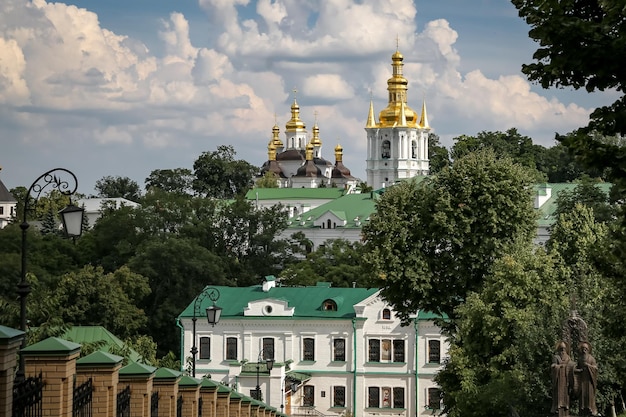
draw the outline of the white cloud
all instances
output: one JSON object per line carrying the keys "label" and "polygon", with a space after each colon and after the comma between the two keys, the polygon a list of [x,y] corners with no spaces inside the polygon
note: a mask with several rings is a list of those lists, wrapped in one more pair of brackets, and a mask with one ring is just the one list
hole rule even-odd
{"label": "white cloud", "polygon": [[302,90],[303,94],[313,98],[341,100],[350,98],[354,96],[353,88],[337,74],[317,74],[304,79]]}

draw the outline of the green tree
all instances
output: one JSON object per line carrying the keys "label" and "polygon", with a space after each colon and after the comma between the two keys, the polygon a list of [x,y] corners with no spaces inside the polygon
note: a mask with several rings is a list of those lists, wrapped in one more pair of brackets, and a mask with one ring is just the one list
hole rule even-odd
{"label": "green tree", "polygon": [[598,181],[592,179],[587,176],[583,176],[580,181],[572,191],[564,190],[559,193],[556,203],[557,207],[554,214],[558,217],[561,214],[569,213],[573,211],[576,204],[582,204],[592,209],[596,220],[602,222],[608,222],[613,220],[616,212],[615,208],[609,202],[609,194],[600,188]]}
{"label": "green tree", "polygon": [[305,259],[296,262],[290,265],[280,273],[281,281],[287,285],[314,285],[318,282],[330,282],[333,287],[350,287],[354,285],[361,287],[368,285],[367,272],[363,263],[363,245],[358,242],[350,242],[343,239],[336,239],[327,241],[316,250],[308,254]]}
{"label": "green tree", "polygon": [[506,158],[497,157],[493,150],[484,150],[463,157],[434,177],[420,182],[408,181],[388,189],[377,203],[376,212],[363,230],[366,247],[365,261],[377,278],[371,284],[382,289],[382,296],[391,303],[404,321],[408,321],[415,312],[423,309],[453,316],[455,308],[465,300],[468,293],[479,289],[492,263],[508,251],[510,246],[519,240],[529,242],[536,233],[536,217],[532,206],[531,189],[532,179],[527,169]]}
{"label": "green tree", "polygon": [[147,278],[152,292],[137,305],[144,310],[148,320],[146,327],[149,334],[158,341],[158,354],[163,355],[170,351],[179,352],[180,347],[179,334],[173,330],[177,316],[202,290],[206,285],[229,285],[224,272],[221,259],[207,249],[199,245],[193,240],[165,234],[160,237],[154,238],[146,241],[139,246],[136,253],[129,261],[128,265],[131,270]]}
{"label": "green tree", "polygon": [[237,195],[243,194],[252,187],[252,178],[258,172],[258,168],[243,160],[235,160],[236,153],[232,145],[220,145],[216,151],[207,152],[203,152],[193,165],[195,177],[193,184],[194,191],[203,196],[218,198],[233,198]]}
{"label": "green tree", "polygon": [[120,337],[125,338],[136,334],[145,324],[147,319],[143,311],[137,307],[141,300],[151,292],[146,278],[130,271],[127,267],[123,267],[112,273],[105,273],[101,267],[85,266],[81,270],[68,273],[61,277],[51,295],[51,300],[46,309],[39,307],[40,322],[45,322],[58,317],[62,323],[77,325],[101,325]]}
{"label": "green tree", "polygon": [[192,186],[194,177],[191,170],[183,168],[177,168],[175,169],[161,169],[153,170],[145,181],[146,190],[148,191],[158,189],[164,192],[183,194],[191,194],[193,190]]}
{"label": "green tree", "polygon": [[263,177],[256,181],[255,186],[257,188],[278,188],[278,177],[274,172],[270,171],[266,171],[263,176]]}
{"label": "green tree", "polygon": [[536,81],[544,88],[555,86],[560,87],[585,88],[588,92],[615,89],[622,93],[621,97],[611,105],[596,109],[592,114],[590,123],[584,131],[598,131],[606,135],[614,135],[626,132],[626,102],[623,94],[626,84],[626,74],[618,57],[622,55],[626,36],[626,27],[623,23],[624,17],[623,0],[511,0],[521,16],[530,26],[529,37],[541,45],[533,55],[534,63],[522,65],[522,71],[532,81]]}
{"label": "green tree", "polygon": [[[528,243],[513,248],[509,253],[493,260],[492,268],[486,274],[481,287],[468,293],[464,303],[459,305],[456,311],[456,332],[451,341],[448,360],[436,380],[443,390],[445,411],[449,417],[509,417],[514,410],[520,415],[542,415],[550,409],[549,389],[550,379],[546,371],[550,366],[554,344],[561,335],[561,321],[567,317],[568,299],[565,285],[559,273],[558,263],[541,248],[534,248]],[[543,414],[537,410],[547,410]]]}
{"label": "green tree", "polygon": [[447,148],[440,144],[440,140],[439,136],[433,133],[429,133],[428,138],[428,152],[430,163],[430,175],[435,174],[439,172],[444,168],[450,165],[450,160],[449,153]]}
{"label": "green tree", "polygon": [[127,177],[115,176],[106,176],[95,182],[95,187],[98,197],[107,198],[124,198],[137,203],[141,197],[141,191],[137,182]]}

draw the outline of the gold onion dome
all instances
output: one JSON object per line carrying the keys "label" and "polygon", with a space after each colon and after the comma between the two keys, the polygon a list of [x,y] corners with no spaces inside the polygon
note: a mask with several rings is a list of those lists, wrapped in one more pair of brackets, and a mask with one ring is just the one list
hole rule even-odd
{"label": "gold onion dome", "polygon": [[309,161],[313,160],[314,146],[310,143],[306,145],[306,160]]}
{"label": "gold onion dome", "polygon": [[335,152],[335,160],[338,161],[342,161],[342,158],[343,150],[342,146],[338,143],[335,148],[334,150]]}
{"label": "gold onion dome", "polygon": [[313,136],[310,142],[311,145],[316,146],[321,146],[322,144],[321,140],[319,136],[319,128],[317,124],[316,122],[312,129],[313,133]]}
{"label": "gold onion dome", "polygon": [[273,142],[274,141],[270,141],[268,147],[268,160],[271,161],[275,161],[276,159],[276,147]]}
{"label": "gold onion dome", "polygon": [[293,131],[297,129],[305,129],[305,124],[299,117],[300,108],[295,98],[294,97],[294,101],[291,107],[291,118],[286,124],[286,131]]}
{"label": "gold onion dome", "polygon": [[410,127],[417,127],[419,122],[418,118],[418,114],[407,105],[407,91],[408,81],[403,75],[402,71],[403,63],[403,55],[397,50],[392,56],[392,62],[393,76],[387,80],[389,96],[388,106],[379,113],[380,127],[391,127],[400,125],[401,121],[406,120],[406,125]]}
{"label": "gold onion dome", "polygon": [[280,130],[276,122],[272,129],[272,139],[271,141],[275,147],[275,149],[279,148],[284,147],[284,145],[279,136],[280,132]]}

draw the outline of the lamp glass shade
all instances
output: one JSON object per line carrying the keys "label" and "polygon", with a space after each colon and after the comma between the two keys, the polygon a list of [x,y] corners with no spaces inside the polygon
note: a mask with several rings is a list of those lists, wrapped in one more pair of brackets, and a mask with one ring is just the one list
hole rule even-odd
{"label": "lamp glass shade", "polygon": [[213,325],[213,326],[219,322],[221,316],[222,308],[217,306],[214,303],[213,305],[207,308],[206,311],[207,319],[209,324]]}
{"label": "lamp glass shade", "polygon": [[274,363],[274,359],[267,359],[266,362],[266,364],[268,372],[272,370],[273,368]]}
{"label": "lamp glass shade", "polygon": [[60,212],[65,232],[68,237],[79,237],[82,233],[82,227],[83,221],[84,209],[75,205],[70,204]]}

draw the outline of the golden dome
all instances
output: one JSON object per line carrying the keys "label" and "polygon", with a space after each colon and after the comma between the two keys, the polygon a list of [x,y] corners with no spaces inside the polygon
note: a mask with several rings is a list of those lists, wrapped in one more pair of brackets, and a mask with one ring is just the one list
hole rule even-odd
{"label": "golden dome", "polygon": [[342,161],[342,158],[343,150],[342,146],[338,143],[335,148],[335,160],[338,161]]}
{"label": "golden dome", "polygon": [[407,105],[407,91],[408,81],[403,75],[402,71],[403,63],[403,55],[397,50],[392,56],[392,66],[393,72],[392,77],[388,79],[388,106],[379,113],[380,127],[390,127],[403,125],[405,120],[408,127],[417,127],[419,122],[418,118],[418,114]]}
{"label": "golden dome", "polygon": [[272,129],[272,139],[271,141],[275,147],[275,149],[281,148],[285,147],[279,136],[280,130],[276,122]]}
{"label": "golden dome", "polygon": [[286,127],[286,132],[290,132],[294,131],[298,129],[305,129],[305,124],[299,117],[300,108],[295,98],[294,97],[294,101],[291,107],[291,119],[287,122]]}
{"label": "golden dome", "polygon": [[313,158],[314,146],[310,143],[306,145],[306,160],[309,161],[313,160]]}
{"label": "golden dome", "polygon": [[313,136],[310,142],[311,145],[316,146],[322,146],[322,144],[321,140],[319,136],[319,128],[317,124],[317,123],[313,126],[312,130],[313,132]]}
{"label": "golden dome", "polygon": [[275,161],[276,159],[276,147],[273,142],[271,140],[268,146],[268,160],[271,161]]}

